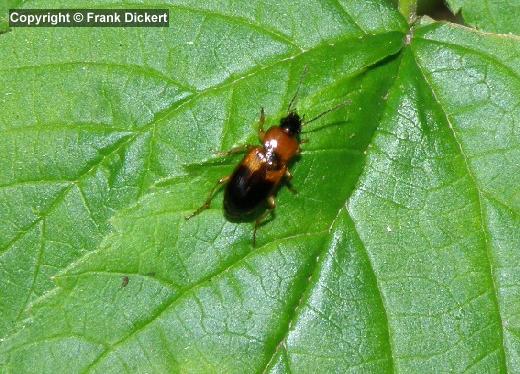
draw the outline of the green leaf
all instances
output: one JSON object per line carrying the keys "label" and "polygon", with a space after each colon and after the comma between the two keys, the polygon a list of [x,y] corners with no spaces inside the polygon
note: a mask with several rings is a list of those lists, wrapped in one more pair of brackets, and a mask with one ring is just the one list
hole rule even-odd
{"label": "green leaf", "polygon": [[412,23],[414,22],[417,15],[417,5],[418,1],[416,0],[399,0],[398,2],[398,6],[400,13],[410,22],[408,23]]}
{"label": "green leaf", "polygon": [[3,0],[0,4],[0,34],[7,32],[9,28],[8,27],[9,9],[13,9],[17,8],[21,1],[19,0]]}
{"label": "green leaf", "polygon": [[485,31],[500,33],[512,33],[520,35],[520,23],[518,22],[520,15],[520,3],[516,1],[490,0],[483,1],[481,0],[445,0],[454,13],[462,12],[463,18],[466,23]]}
{"label": "green leaf", "polygon": [[[170,6],[170,29],[14,29],[0,36],[0,91],[0,207],[0,343],[1,372],[448,372],[520,372],[519,272],[520,260],[520,123],[520,43],[517,38],[484,34],[458,26],[426,22],[409,31],[397,10],[383,0],[265,4],[261,2],[219,3],[186,2]],[[275,125],[284,114],[306,66],[308,70],[298,101],[298,112],[312,117],[348,98],[351,104],[306,127],[304,151],[292,168],[297,195],[281,188],[274,219],[259,228],[257,248],[252,246],[252,224],[226,221],[219,194],[210,208],[187,222],[184,217],[199,206],[217,179],[231,172],[239,157],[218,158],[214,152],[255,140],[260,107],[265,107],[268,125]],[[59,7],[58,3],[41,2],[30,7]]]}

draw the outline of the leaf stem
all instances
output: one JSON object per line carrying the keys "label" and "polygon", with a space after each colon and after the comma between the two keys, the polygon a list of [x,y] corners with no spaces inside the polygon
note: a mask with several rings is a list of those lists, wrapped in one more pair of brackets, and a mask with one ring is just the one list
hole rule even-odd
{"label": "leaf stem", "polygon": [[398,3],[398,7],[401,14],[407,19],[409,24],[412,24],[415,20],[416,17],[417,3],[418,0],[399,0]]}

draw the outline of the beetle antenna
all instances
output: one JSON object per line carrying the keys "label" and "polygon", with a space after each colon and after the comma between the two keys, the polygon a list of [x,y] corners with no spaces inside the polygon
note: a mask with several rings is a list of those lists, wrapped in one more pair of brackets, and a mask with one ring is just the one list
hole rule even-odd
{"label": "beetle antenna", "polygon": [[341,108],[350,104],[351,104],[351,100],[349,99],[348,99],[343,102],[329,109],[328,109],[309,120],[307,121],[302,121],[302,126],[304,126],[316,120],[329,113],[337,110]]}
{"label": "beetle antenna", "polygon": [[308,71],[308,65],[305,65],[298,84],[296,91],[294,95],[290,101],[288,107],[288,113],[289,113],[294,110],[294,106],[296,103],[297,97],[299,93],[300,87],[301,87],[306,75]]}

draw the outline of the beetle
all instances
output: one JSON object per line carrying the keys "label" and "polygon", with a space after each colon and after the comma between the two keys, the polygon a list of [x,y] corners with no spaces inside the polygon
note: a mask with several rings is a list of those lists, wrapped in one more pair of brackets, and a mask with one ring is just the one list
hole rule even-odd
{"label": "beetle", "polygon": [[282,183],[285,182],[291,191],[295,192],[290,183],[292,176],[289,170],[289,165],[301,152],[300,145],[305,142],[300,139],[302,127],[335,110],[349,103],[348,100],[319,114],[310,120],[306,121],[297,112],[294,106],[306,70],[305,68],[295,94],[289,103],[287,115],[281,119],[278,126],[273,126],[264,132],[265,114],[263,107],[260,112],[258,135],[261,145],[257,146],[249,145],[238,146],[220,155],[226,155],[247,152],[231,175],[221,178],[211,190],[204,204],[191,214],[185,217],[187,221],[209,207],[214,195],[222,185],[226,185],[224,196],[224,209],[226,217],[232,221],[245,221],[255,219],[253,235],[253,245],[256,245],[256,233],[257,229],[268,215],[273,212],[276,206],[275,195]]}

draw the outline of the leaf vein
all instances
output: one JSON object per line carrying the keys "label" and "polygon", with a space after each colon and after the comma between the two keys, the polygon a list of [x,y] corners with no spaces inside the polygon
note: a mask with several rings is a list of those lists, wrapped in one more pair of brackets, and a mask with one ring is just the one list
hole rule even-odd
{"label": "leaf vein", "polygon": [[490,279],[494,297],[493,299],[497,313],[497,316],[500,328],[499,330],[502,343],[501,347],[501,362],[503,366],[507,368],[504,335],[504,324],[499,299],[498,289],[493,268],[494,265],[493,260],[492,249],[490,241],[490,235],[485,224],[485,216],[482,198],[483,193],[479,187],[476,177],[470,165],[469,159],[459,138],[451,120],[441,103],[432,83],[427,77],[422,67],[412,52],[412,55],[418,68],[421,73],[423,79],[430,89],[435,101],[442,112],[459,150],[468,175],[473,183],[475,189],[476,201],[479,210],[480,224],[479,224],[483,237],[485,249],[485,254],[487,259]]}
{"label": "leaf vein", "polygon": [[100,68],[107,68],[124,70],[130,72],[153,77],[172,84],[189,93],[194,93],[198,90],[186,83],[182,83],[166,75],[162,72],[149,66],[145,66],[134,64],[122,64],[110,62],[80,61],[69,61],[67,62],[61,62],[33,65],[26,65],[13,67],[4,69],[0,69],[0,73],[6,72],[7,73],[18,72],[26,70],[59,68],[70,67],[80,68],[90,66]]}
{"label": "leaf vein", "polygon": [[246,261],[249,257],[254,255],[259,251],[266,250],[270,250],[269,246],[271,246],[275,243],[304,236],[318,235],[327,231],[325,230],[317,232],[293,235],[276,239],[261,246],[256,248],[254,251],[251,251],[240,257],[234,262],[212,274],[209,275],[203,278],[169,298],[165,302],[157,311],[154,315],[153,315],[139,327],[103,351],[92,363],[87,370],[91,369],[105,357],[112,352],[115,352],[116,349],[155,321],[159,319],[162,314],[166,312],[179,302],[181,301],[184,296],[210,282],[216,278],[221,276],[236,266]]}
{"label": "leaf vein", "polygon": [[366,34],[366,32],[359,24],[355,19],[350,13],[339,0],[331,0],[331,3],[336,5],[339,10],[346,16],[351,23],[363,33]]}
{"label": "leaf vein", "polygon": [[168,4],[167,6],[178,9],[190,11],[202,14],[208,17],[214,16],[235,22],[243,25],[266,34],[279,41],[289,45],[303,52],[303,48],[299,46],[296,42],[289,37],[289,36],[282,33],[277,30],[269,29],[264,26],[255,23],[248,19],[244,17],[217,12],[213,10],[209,11],[204,9],[193,7],[183,6],[176,4]]}
{"label": "leaf vein", "polygon": [[20,319],[28,304],[30,298],[35,288],[36,281],[41,264],[44,250],[45,221],[41,221],[40,234],[40,240],[37,257],[36,256],[35,266],[33,271],[33,275],[30,288],[28,290],[27,295],[16,317],[15,321],[18,322]]}
{"label": "leaf vein", "polygon": [[457,49],[467,53],[468,54],[473,54],[481,57],[486,60],[491,61],[493,65],[502,67],[506,71],[517,80],[520,80],[520,75],[511,68],[494,56],[479,50],[452,43],[419,37],[416,37],[428,43],[440,45],[446,47],[450,47],[453,49],[457,50]]}

